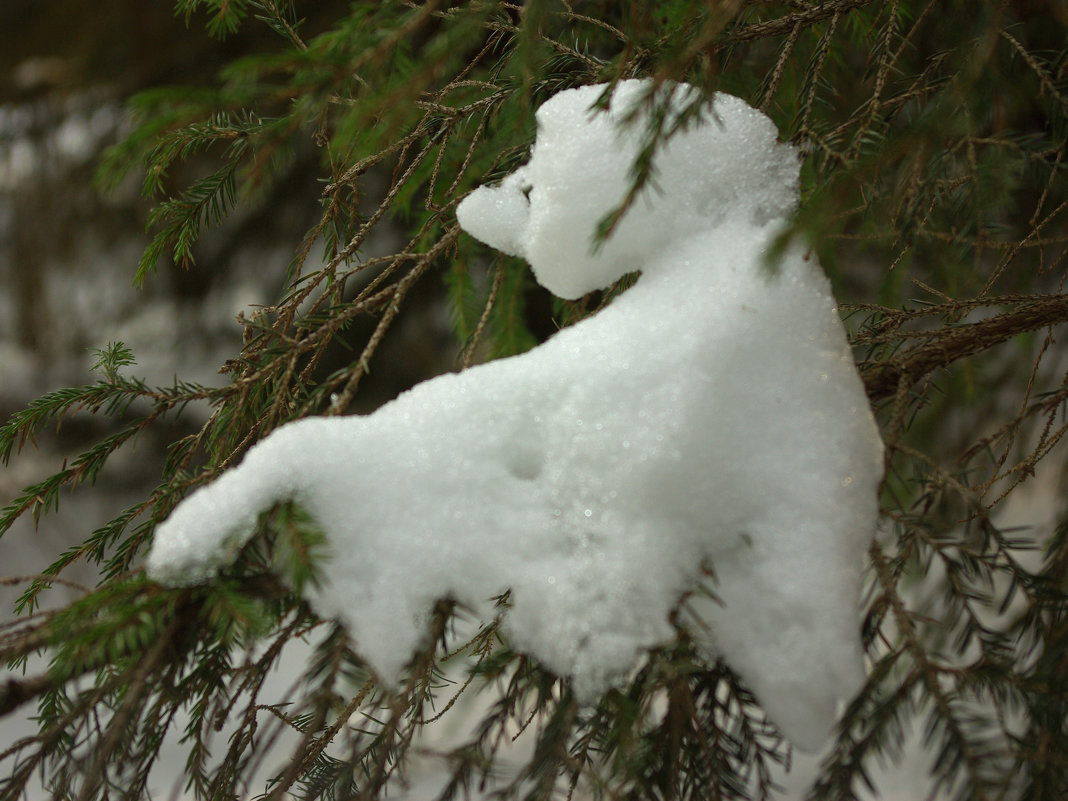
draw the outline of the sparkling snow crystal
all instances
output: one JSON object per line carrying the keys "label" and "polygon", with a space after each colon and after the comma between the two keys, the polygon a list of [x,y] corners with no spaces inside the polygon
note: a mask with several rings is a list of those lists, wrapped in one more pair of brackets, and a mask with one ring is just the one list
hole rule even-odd
{"label": "sparkling snow crystal", "polygon": [[[242,463],[184,501],[158,530],[148,561],[148,574],[169,584],[204,580],[234,558],[259,513],[280,499],[295,499],[319,521],[332,546],[323,589],[307,591],[319,613],[345,621],[360,651],[385,681],[394,681],[425,635],[427,614],[436,598],[451,597],[491,618],[491,598],[510,588],[512,605],[503,625],[512,645],[574,681],[577,692],[590,699],[635,666],[644,650],[674,637],[668,614],[711,566],[720,603],[706,602],[690,628],[745,679],[781,730],[800,748],[819,748],[833,723],[838,702],[854,693],[863,681],[857,601],[863,557],[875,525],[883,451],[825,276],[801,246],[789,246],[769,271],[764,257],[796,203],[798,164],[793,148],[777,142],[773,122],[737,98],[719,94],[701,118],[670,139],[655,160],[655,188],[643,190],[606,243],[593,247],[594,227],[624,198],[643,125],[620,122],[648,85],[630,80],[617,87],[608,112],[590,109],[605,87],[593,86],[561,92],[539,108],[537,139],[528,163],[496,186],[477,189],[458,207],[459,222],[473,237],[530,261],[539,283],[570,299],[641,269],[641,280],[604,310],[523,355],[426,381],[367,417],[305,419],[282,427],[249,451]],[[676,86],[675,107],[693,97],[688,87]]]}

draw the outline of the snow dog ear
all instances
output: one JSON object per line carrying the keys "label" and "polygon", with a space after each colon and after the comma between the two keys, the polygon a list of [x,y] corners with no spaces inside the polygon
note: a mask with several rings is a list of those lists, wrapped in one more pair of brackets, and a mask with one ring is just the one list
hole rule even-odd
{"label": "snow dog ear", "polygon": [[[662,187],[672,187],[672,203],[678,216],[694,227],[714,228],[724,224],[762,227],[770,222],[786,220],[794,211],[798,200],[800,162],[794,147],[778,141],[776,128],[771,119],[739,98],[719,92],[698,114],[666,142],[655,160],[655,178]],[[676,101],[679,112],[691,101]]]}

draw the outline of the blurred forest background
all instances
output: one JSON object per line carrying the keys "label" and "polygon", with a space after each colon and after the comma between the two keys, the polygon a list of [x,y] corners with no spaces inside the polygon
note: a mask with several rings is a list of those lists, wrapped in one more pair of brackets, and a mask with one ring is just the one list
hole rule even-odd
{"label": "blurred forest background", "polygon": [[[277,47],[277,37],[262,26],[248,26],[223,40],[207,35],[200,16],[186,25],[170,0],[2,0],[0,7],[0,423],[47,391],[93,381],[94,350],[125,341],[139,361],[130,371],[152,384],[170,384],[176,376],[212,387],[227,383],[220,369],[242,347],[242,327],[237,318],[280,294],[295,245],[318,219],[320,159],[310,138],[268,191],[243,203],[224,224],[205,233],[198,246],[196,264],[180,268],[167,259],[144,286],[133,286],[138,260],[150,240],[144,229],[152,203],[142,195],[140,175],[132,174],[109,192],[93,181],[104,152],[132,130],[125,104],[133,94],[158,86],[208,87],[228,60],[262,47]],[[55,514],[20,518],[0,541],[4,580],[0,585],[0,622],[7,620],[28,576],[35,576],[92,530],[144,497],[158,483],[168,444],[203,425],[210,408],[194,404],[178,424],[160,426],[111,460],[94,485],[65,495]],[[366,412],[420,380],[456,367],[459,350],[440,291],[415,291],[383,345],[381,365],[366,382],[357,407]],[[82,411],[67,415],[61,425],[41,432],[17,460],[0,467],[0,509],[89,445],[114,431],[117,422]],[[78,596],[98,579],[96,568],[80,563],[66,577],[79,586],[58,585],[44,603],[46,609]],[[348,0],[318,0],[306,7],[307,32],[314,33],[345,11]],[[4,720],[0,751],[37,728],[18,714]],[[193,159],[175,167],[175,181],[185,183],[211,168],[211,158]],[[384,225],[367,246],[369,252],[395,250],[401,234]],[[183,771],[184,753],[173,748],[163,754],[163,773],[175,777]],[[281,674],[288,681],[305,666],[299,658]],[[356,325],[356,334],[366,336],[372,325]]]}
{"label": "blurred forest background", "polygon": [[[296,244],[318,218],[318,155],[309,139],[269,191],[241,205],[225,224],[207,232],[198,246],[196,264],[181,268],[164,259],[157,274],[139,288],[133,285],[137,262],[149,240],[145,227],[151,203],[142,196],[140,176],[132,174],[113,191],[101,191],[93,179],[104,151],[131,130],[122,104],[134,93],[159,85],[207,86],[229,58],[276,43],[277,37],[262,26],[248,26],[222,41],[207,35],[198,17],[187,26],[168,0],[4,0],[0,5],[0,421],[47,390],[88,382],[96,349],[118,340],[130,346],[139,362],[133,372],[151,384],[170,384],[175,377],[214,386],[227,381],[218,371],[241,347],[242,330],[236,316],[271,301],[280,291]],[[56,516],[45,517],[35,536],[15,536],[31,523],[27,518],[2,542],[10,573],[37,573],[90,526],[104,522],[158,481],[166,443],[182,431],[162,429],[139,442],[135,452],[108,466],[94,491],[80,492],[65,500]],[[385,344],[382,362],[361,393],[360,408],[368,411],[421,379],[454,368],[458,348],[451,334],[445,302],[432,292],[416,293]],[[0,506],[9,503],[18,490],[50,474],[61,460],[102,435],[109,421],[77,412],[37,438],[35,450],[0,470]],[[347,2],[324,0],[308,7],[308,32],[316,31],[346,8]],[[193,160],[175,167],[177,184],[203,172],[210,159]],[[382,228],[368,248],[389,251],[399,235]],[[203,422],[206,407],[184,419],[189,430]]]}

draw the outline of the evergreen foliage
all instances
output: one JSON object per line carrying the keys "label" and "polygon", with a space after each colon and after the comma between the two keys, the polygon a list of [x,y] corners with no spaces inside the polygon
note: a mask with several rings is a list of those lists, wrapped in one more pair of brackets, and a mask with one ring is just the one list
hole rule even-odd
{"label": "evergreen foliage", "polygon": [[[339,626],[316,618],[300,599],[299,586],[315,579],[321,536],[297,508],[275,508],[234,568],[210,585],[171,590],[147,582],[137,566],[154,529],[182,495],[238,460],[245,449],[287,420],[348,411],[384,337],[414,286],[439,272],[449,296],[462,364],[525,350],[538,341],[525,264],[485,250],[457,232],[454,205],[473,187],[504,175],[524,160],[533,136],[533,109],[553,93],[572,86],[648,75],[739,95],[765,110],[804,154],[802,211],[796,222],[834,281],[888,449],[883,505],[887,528],[873,545],[864,627],[871,679],[847,710],[811,798],[850,798],[863,791],[878,759],[897,757],[904,730],[921,727],[938,786],[952,799],[1059,799],[1068,795],[1068,518],[1049,539],[999,526],[998,511],[1061,451],[1068,375],[1054,336],[1067,318],[1068,11],[1055,0],[714,0],[354,2],[328,31],[306,36],[297,0],[176,0],[176,13],[222,37],[244,25],[265,25],[278,34],[278,48],[230,62],[211,90],[175,88],[142,93],[130,102],[137,126],[100,167],[103,186],[143,168],[145,192],[156,199],[150,244],[132,277],[145,282],[160,261],[193,262],[200,233],[283,174],[296,145],[313,139],[321,155],[321,219],[295,247],[289,278],[276,302],[245,319],[245,345],[228,364],[228,385],[150,387],[128,376],[133,356],[120,344],[99,352],[95,383],[48,393],[0,427],[0,459],[6,465],[39,432],[79,409],[113,421],[110,433],[52,476],[24,490],[0,514],[0,533],[25,514],[36,520],[61,503],[61,489],[92,483],[111,454],[196,402],[210,402],[212,415],[197,433],[175,441],[156,490],[28,580],[16,620],[0,630],[0,656],[24,673],[0,688],[0,712],[35,712],[40,732],[6,748],[0,798],[17,799],[38,780],[61,799],[170,797],[151,772],[166,732],[180,736],[189,758],[179,788],[198,798],[376,798],[418,757],[434,759],[443,776],[439,798],[462,798],[491,786],[504,798],[768,798],[773,791],[772,768],[791,754],[728,667],[700,663],[683,631],[593,709],[578,706],[566,683],[510,649],[492,621],[478,629],[444,598],[433,615],[428,649],[414,660],[399,691],[383,690]],[[99,566],[100,583],[68,606],[39,611],[41,600],[77,560]],[[435,754],[419,745],[422,730],[459,713],[478,721],[464,741]],[[279,696],[268,687],[271,669],[294,641],[309,643],[300,685]],[[361,257],[371,231],[387,221],[408,231],[404,246],[389,256]],[[652,181],[651,154],[670,133],[655,113],[630,196]],[[593,312],[611,292],[549,307],[558,326]],[[215,170],[180,186],[169,170],[195,153],[216,159]],[[498,769],[511,740],[532,743],[513,775]],[[339,368],[325,354],[339,341],[352,350]],[[365,340],[350,334],[357,319],[374,321]]]}

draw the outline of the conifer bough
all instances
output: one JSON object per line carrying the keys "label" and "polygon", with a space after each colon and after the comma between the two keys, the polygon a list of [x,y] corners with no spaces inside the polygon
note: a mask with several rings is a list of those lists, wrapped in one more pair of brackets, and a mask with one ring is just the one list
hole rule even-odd
{"label": "conifer bough", "polygon": [[[25,585],[20,611],[37,611],[75,562],[99,566],[100,584],[72,603],[17,619],[0,632],[0,654],[28,674],[12,677],[0,707],[21,715],[33,701],[38,733],[4,747],[1,798],[42,795],[81,799],[184,795],[201,798],[375,798],[415,775],[415,754],[427,756],[439,797],[698,799],[775,797],[778,783],[814,800],[865,796],[869,781],[888,796],[893,782],[880,773],[918,733],[925,761],[904,769],[917,797],[1059,799],[1068,795],[1068,637],[1064,636],[1068,547],[1064,518],[1015,501],[1060,474],[1068,383],[1062,352],[1067,249],[1068,20],[1058,3],[945,0],[783,2],[355,2],[316,29],[300,21],[304,3],[180,0],[178,11],[223,35],[266,23],[278,45],[228,63],[212,88],[151,89],[130,101],[136,127],[104,158],[100,181],[114,185],[130,169],[145,169],[145,190],[157,200],[148,249],[132,272],[149,281],[159,261],[196,261],[202,236],[235,236],[217,224],[244,204],[271,203],[293,181],[321,187],[321,215],[294,250],[287,281],[273,304],[245,314],[243,348],[227,362],[225,386],[147,386],[121,345],[103,351],[94,382],[45,394],[0,427],[0,456],[5,464],[71,414],[93,414],[109,423],[108,432],[56,472],[23,489],[0,513],[0,530],[46,518],[74,485],[88,493],[118,447],[171,427],[188,404],[210,402],[211,417],[178,436],[156,489],[65,551]],[[466,610],[449,600],[432,605],[419,648],[392,687],[378,682],[346,630],[317,615],[304,598],[329,563],[323,532],[298,508],[284,504],[263,515],[233,564],[205,585],[170,589],[148,581],[139,569],[155,530],[200,484],[208,485],[289,420],[353,411],[384,371],[380,348],[420,296],[441,285],[465,364],[521,353],[596,311],[612,312],[655,277],[651,274],[567,301],[537,293],[523,260],[489,254],[456,226],[456,206],[474,187],[499,181],[526,162],[535,132],[534,109],[566,89],[635,79],[690,83],[704,102],[721,90],[762,111],[802,156],[798,214],[769,251],[787,262],[803,240],[831,279],[885,446],[884,527],[868,552],[862,635],[868,670],[818,763],[793,754],[764,717],[744,667],[706,660],[682,605],[630,675],[591,706],[578,703],[573,684],[512,647],[504,622],[522,598],[499,597],[503,618],[464,629]],[[595,222],[603,249],[661,189],[657,155],[687,133],[653,90],[620,205]],[[301,663],[293,690],[274,692],[268,679],[281,660]],[[369,249],[385,224],[406,230],[394,253]],[[424,747],[423,734],[460,717],[457,740]],[[159,765],[164,736],[182,739],[183,766]],[[1031,528],[1009,528],[1005,514],[1023,508]],[[174,167],[192,158],[195,179],[182,184]]]}

